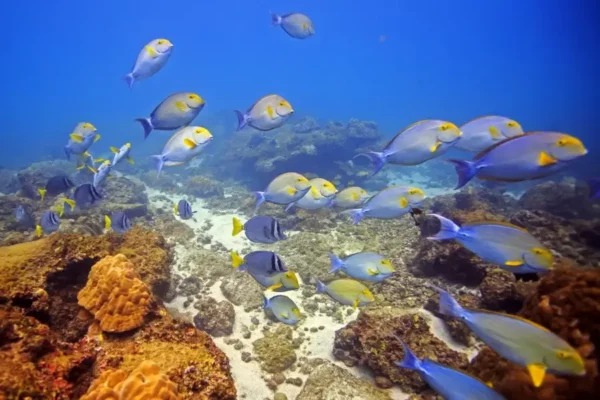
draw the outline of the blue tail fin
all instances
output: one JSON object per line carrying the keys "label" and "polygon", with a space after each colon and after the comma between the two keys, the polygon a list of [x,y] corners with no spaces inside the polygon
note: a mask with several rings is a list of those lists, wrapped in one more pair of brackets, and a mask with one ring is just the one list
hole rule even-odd
{"label": "blue tail fin", "polygon": [[135,121],[140,122],[144,130],[144,138],[147,138],[153,129],[153,126],[151,122],[150,118],[137,118],[139,119],[135,119]]}
{"label": "blue tail fin", "polygon": [[325,293],[326,291],[326,285],[321,282],[322,281],[317,280],[317,286],[316,293]]}
{"label": "blue tail fin", "polygon": [[364,210],[362,209],[351,209],[353,210],[348,210],[343,212],[343,214],[348,214],[351,218],[354,225],[358,224],[363,218],[364,216]]}
{"label": "blue tail fin", "polygon": [[600,197],[600,178],[590,178],[585,180],[589,188],[589,199],[592,200]]}
{"label": "blue tail fin", "polygon": [[135,79],[133,75],[133,73],[129,73],[123,78],[128,85],[129,89],[131,89],[135,81]]}
{"label": "blue tail fin", "polygon": [[237,110],[234,110],[238,119],[238,126],[236,130],[238,131],[242,129],[248,124],[249,120],[249,119],[248,115],[241,112]]}
{"label": "blue tail fin", "polygon": [[263,307],[266,311],[266,309],[270,309],[270,299],[263,295]]}
{"label": "blue tail fin", "polygon": [[371,151],[366,153],[361,153],[353,157],[353,159],[361,156],[366,157],[371,161],[373,168],[372,172],[369,176],[371,177],[378,173],[382,169],[386,162],[386,158],[383,152],[375,152]]}
{"label": "blue tail fin", "polygon": [[437,214],[427,214],[427,216],[432,216],[436,218],[440,221],[440,229],[438,233],[432,236],[427,237],[427,239],[434,240],[440,240],[455,239],[460,231],[460,227],[453,222],[449,219]]}
{"label": "blue tail fin", "polygon": [[157,171],[157,177],[159,176],[161,172],[164,165],[164,159],[162,155],[153,155],[152,154],[151,159],[152,157],[155,163],[155,167]]}
{"label": "blue tail fin", "polygon": [[404,356],[401,361],[394,363],[398,366],[412,370],[421,371],[422,367],[421,362],[402,340],[397,337],[397,338],[401,343],[403,347],[404,351]]}
{"label": "blue tail fin", "polygon": [[67,160],[70,160],[71,151],[68,146],[65,146],[64,150]]}
{"label": "blue tail fin", "polygon": [[280,25],[281,23],[282,18],[278,14],[271,12],[271,20],[273,25]]}
{"label": "blue tail fin", "polygon": [[262,192],[258,191],[260,192],[255,192],[256,200],[256,204],[254,212],[255,215],[257,213],[261,205],[266,201],[265,192]]}
{"label": "blue tail fin", "polygon": [[457,318],[465,318],[465,311],[463,307],[446,291],[440,288],[433,285],[428,285],[435,290],[440,294],[439,305],[439,311],[441,314]]}
{"label": "blue tail fin", "polygon": [[344,264],[342,260],[334,254],[333,253],[329,253],[329,255],[331,263],[331,268],[329,272],[330,273],[334,273],[344,267]]}
{"label": "blue tail fin", "polygon": [[477,171],[476,167],[476,163],[468,161],[462,160],[452,159],[446,160],[453,164],[458,175],[458,181],[457,185],[454,189],[459,189],[465,185],[476,175]]}
{"label": "blue tail fin", "polygon": [[295,206],[295,202],[291,202],[293,203],[288,204],[285,209],[286,214],[287,213],[291,213],[293,210]]}

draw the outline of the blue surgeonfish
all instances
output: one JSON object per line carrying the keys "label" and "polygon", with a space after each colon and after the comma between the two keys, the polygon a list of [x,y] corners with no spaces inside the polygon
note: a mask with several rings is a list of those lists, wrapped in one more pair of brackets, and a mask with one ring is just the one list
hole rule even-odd
{"label": "blue surgeonfish", "polygon": [[452,159],[448,161],[454,164],[458,177],[457,189],[463,187],[475,176],[481,179],[508,182],[516,182],[541,178],[557,172],[568,166],[573,161],[587,154],[587,150],[579,139],[563,133],[545,131],[541,131],[513,137],[505,140],[476,155],[472,161]]}
{"label": "blue surgeonfish", "polygon": [[315,34],[314,26],[309,17],[304,14],[298,13],[295,12],[283,15],[279,15],[271,12],[272,25],[279,26],[291,37],[299,39],[305,39]]}
{"label": "blue surgeonfish", "polygon": [[172,52],[173,44],[167,39],[161,38],[159,39],[155,39],[146,44],[142,50],[139,53],[131,72],[124,77],[124,78],[131,90],[133,83],[150,77],[159,71],[167,62]]}
{"label": "blue surgeonfish", "polygon": [[291,290],[295,290],[299,288],[299,283],[297,275],[294,271],[290,270],[283,272],[274,273],[268,274],[255,272],[250,269],[246,271],[262,286],[268,290],[279,292],[282,292]]}
{"label": "blue surgeonfish", "polygon": [[189,125],[200,112],[206,103],[198,94],[190,92],[179,92],[169,96],[160,103],[152,112],[149,118],[139,118],[135,120],[140,122],[144,130],[144,137],[147,138],[152,130],[175,130],[183,127]]}
{"label": "blue surgeonfish", "polygon": [[440,156],[457,143],[461,135],[461,133],[457,126],[450,122],[438,120],[422,120],[413,124],[399,132],[384,148],[381,152],[374,152],[362,153],[354,157],[364,156],[368,157],[374,165],[373,175],[380,171],[386,163],[402,165],[408,166],[417,165],[436,157]]}
{"label": "blue surgeonfish", "polygon": [[22,205],[19,205],[15,212],[15,216],[17,223],[21,226],[25,228],[35,228],[35,221],[31,212]]}
{"label": "blue surgeonfish", "polygon": [[353,254],[343,259],[341,259],[333,253],[330,253],[331,266],[330,273],[334,273],[337,271],[343,271],[353,278],[371,282],[380,282],[393,275],[394,269],[390,261],[381,255],[376,253],[368,252],[362,252]]}
{"label": "blue surgeonfish", "polygon": [[572,346],[560,337],[546,328],[531,321],[517,316],[463,307],[447,292],[437,287],[432,287],[440,293],[439,310],[441,314],[457,318],[461,320],[472,330],[474,334],[491,348],[503,357],[514,363],[527,368],[535,387],[539,387],[542,383],[546,372],[562,375],[572,375],[583,376],[586,372],[582,357]]}
{"label": "blue surgeonfish", "polygon": [[265,201],[276,204],[287,205],[296,201],[303,197],[310,189],[311,187],[309,180],[300,174],[292,172],[284,173],[274,178],[264,191],[255,192],[255,194],[257,201],[255,209],[255,214],[259,208]]}
{"label": "blue surgeonfish", "polygon": [[211,133],[205,128],[198,126],[188,126],[180,129],[173,134],[162,150],[161,154],[152,156],[159,176],[164,166],[170,167],[182,165],[190,161],[200,154],[208,144],[212,141],[213,137]]}
{"label": "blue surgeonfish", "polygon": [[114,153],[112,164],[113,168],[115,166],[124,159],[126,159],[128,163],[133,164],[135,163],[133,159],[132,159],[130,155],[131,149],[131,143],[126,143],[126,144],[121,147],[122,148],[111,147],[110,149],[112,153]]}
{"label": "blue surgeonfish", "polygon": [[355,309],[359,306],[364,306],[374,301],[374,296],[367,287],[358,281],[351,279],[338,279],[325,284],[317,280],[317,293],[326,293],[333,299],[341,304],[353,306]]}
{"label": "blue surgeonfish", "polygon": [[232,236],[235,236],[244,231],[246,236],[250,241],[255,243],[270,244],[287,239],[284,231],[279,222],[276,218],[265,215],[261,215],[257,216],[254,216],[243,224],[238,218],[233,217],[233,227]]}
{"label": "blue surgeonfish", "polygon": [[73,199],[75,203],[78,208],[84,210],[94,206],[98,204],[103,198],[103,196],[97,188],[93,184],[88,183],[77,186],[73,194]]}
{"label": "blue surgeonfish", "polygon": [[237,130],[240,130],[247,125],[261,131],[269,131],[283,125],[294,111],[289,102],[279,95],[272,94],[263,97],[251,106],[245,113],[235,110],[238,120],[238,126]]}
{"label": "blue surgeonfish", "polygon": [[352,186],[339,191],[334,197],[330,197],[329,207],[350,208],[356,208],[361,207],[364,203],[369,197],[367,191],[360,187],[356,186]]}
{"label": "blue surgeonfish", "polygon": [[589,188],[589,198],[592,200],[600,198],[600,178],[587,178],[586,182]]}
{"label": "blue surgeonfish", "polygon": [[108,231],[112,230],[117,233],[125,233],[131,229],[132,225],[131,221],[125,213],[121,211],[116,211],[118,212],[114,212],[109,216],[105,215],[104,219],[105,225],[105,230]]}
{"label": "blue surgeonfish", "polygon": [[546,273],[553,268],[553,255],[548,249],[525,229],[508,223],[485,221],[468,223],[459,226],[452,221],[440,215],[434,214],[427,214],[440,220],[441,229],[438,233],[427,238],[433,240],[455,240],[480,257],[489,262],[493,263],[510,272],[517,273]]}
{"label": "blue surgeonfish", "polygon": [[61,223],[60,219],[57,214],[53,211],[45,211],[41,217],[40,222],[36,227],[36,234],[39,238],[43,234],[49,234],[55,232],[59,229]]}
{"label": "blue surgeonfish", "polygon": [[192,210],[192,206],[191,205],[187,200],[183,199],[174,205],[174,213],[178,215],[179,215],[179,217],[185,220],[188,219],[192,218],[193,214],[197,212]]}
{"label": "blue surgeonfish", "polygon": [[232,262],[232,266],[240,271],[248,271],[253,273],[270,274],[289,271],[282,259],[275,252],[260,250],[251,252],[242,258],[239,254],[234,251],[230,251]]}
{"label": "blue surgeonfish", "polygon": [[493,145],[509,138],[523,134],[523,130],[518,122],[506,117],[491,115],[493,116],[485,116],[474,119],[466,123],[459,128],[462,133],[460,138],[454,146],[458,149],[473,152],[481,152]]}
{"label": "blue surgeonfish", "polygon": [[68,176],[62,174],[49,178],[44,188],[37,189],[42,201],[43,201],[46,195],[55,196],[68,191],[76,185],[73,182]]}
{"label": "blue surgeonfish", "polygon": [[264,299],[264,310],[271,310],[276,318],[281,322],[288,325],[295,325],[301,318],[301,314],[297,305],[289,297],[282,295],[277,295],[269,298],[265,296]]}
{"label": "blue surgeonfish", "polygon": [[415,187],[399,186],[387,188],[379,192],[369,199],[361,208],[344,211],[345,214],[349,214],[352,219],[353,224],[357,224],[365,217],[369,218],[386,219],[398,218],[408,213],[419,212],[421,211],[414,208],[425,199],[425,193],[420,189]]}
{"label": "blue surgeonfish", "polygon": [[396,362],[396,366],[416,371],[429,386],[448,400],[504,400],[504,397],[499,394],[483,382],[474,377],[437,363],[427,358],[423,360],[419,360],[411,351],[406,344],[397,338],[402,344],[404,351],[404,357],[402,361]]}

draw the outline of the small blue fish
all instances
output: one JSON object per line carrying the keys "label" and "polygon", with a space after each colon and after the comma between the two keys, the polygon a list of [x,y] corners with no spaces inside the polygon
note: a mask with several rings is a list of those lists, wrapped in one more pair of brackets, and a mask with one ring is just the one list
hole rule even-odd
{"label": "small blue fish", "polygon": [[427,238],[431,240],[447,240],[454,239],[462,245],[486,261],[496,264],[506,270],[517,274],[530,273],[548,273],[553,267],[554,258],[552,254],[547,248],[528,232],[522,228],[508,223],[483,221],[464,224],[460,227],[450,220],[437,214],[427,214],[438,219],[441,225],[440,231],[435,235]]}
{"label": "small blue fish", "polygon": [[250,252],[243,259],[238,253],[231,251],[232,266],[240,271],[248,271],[254,273],[265,274],[269,275],[281,272],[286,272],[288,269],[283,261],[276,253],[269,251],[264,251],[263,250]]}
{"label": "small blue fish", "polygon": [[192,211],[192,206],[187,200],[183,199],[178,202],[178,203],[174,205],[174,210],[175,214],[179,215],[184,220],[192,218],[195,211]]}
{"label": "small blue fish", "polygon": [[124,159],[126,159],[127,160],[129,164],[135,164],[134,160],[130,157],[131,147],[131,143],[127,143],[120,148],[112,147],[110,149],[112,153],[114,153],[112,164],[113,168],[115,166]]}
{"label": "small blue fish", "polygon": [[60,219],[56,213],[52,211],[45,211],[41,218],[40,224],[36,226],[36,235],[41,238],[42,233],[49,234],[55,232],[59,229],[61,223]]}
{"label": "small blue fish", "polygon": [[87,167],[94,173],[93,180],[93,186],[96,188],[100,188],[106,179],[109,175],[112,168],[112,164],[108,159],[102,163],[98,169],[95,169],[91,167]]}
{"label": "small blue fish", "polygon": [[115,232],[120,234],[125,233],[131,229],[132,225],[131,221],[125,213],[121,211],[117,211],[112,213],[110,217],[107,214],[104,219],[105,223],[105,230],[110,231],[108,230],[112,230]]}
{"label": "small blue fish", "polygon": [[421,361],[414,355],[405,343],[398,339],[402,343],[405,355],[402,361],[396,363],[397,366],[417,371],[424,381],[447,400],[464,400],[468,399],[479,400],[504,400],[504,397],[499,394],[481,381],[473,377],[453,369],[437,363],[427,358]]}
{"label": "small blue fish", "polygon": [[103,196],[92,184],[87,183],[78,186],[75,190],[73,194],[73,198],[78,208],[84,210],[96,205],[102,200]]}
{"label": "small blue fish", "polygon": [[334,254],[330,253],[331,266],[330,273],[334,273],[337,271],[342,270],[350,276],[356,279],[372,282],[379,282],[385,280],[393,274],[394,269],[390,261],[384,257],[376,253],[366,252],[351,255],[342,260]]}
{"label": "small blue fish", "polygon": [[292,299],[283,295],[277,295],[270,298],[264,297],[264,310],[271,310],[276,318],[281,322],[288,325],[295,325],[301,318],[301,314],[299,309]]}
{"label": "small blue fish", "polygon": [[253,243],[272,244],[287,238],[278,220],[273,217],[264,215],[263,215],[253,217],[244,224],[237,218],[233,216],[233,227],[232,236],[237,236],[241,231],[245,232],[247,238]]}
{"label": "small blue fish", "polygon": [[364,217],[382,219],[387,219],[398,218],[406,214],[414,212],[414,207],[424,200],[426,196],[420,188],[413,187],[396,186],[398,187],[390,187],[383,190],[373,196],[364,204],[362,208],[349,210],[342,212],[345,214],[349,214],[352,219],[353,224],[358,224]]}
{"label": "small blue fish", "polygon": [[18,224],[25,228],[34,228],[35,226],[35,222],[33,217],[30,211],[27,210],[24,206],[20,205],[16,208],[15,214],[16,220]]}
{"label": "small blue fish", "polygon": [[516,364],[527,367],[535,387],[540,387],[547,371],[559,375],[572,375],[583,376],[586,372],[583,360],[579,353],[567,342],[546,328],[526,319],[511,315],[467,308],[463,308],[449,293],[439,288],[432,287],[440,293],[439,310],[441,314],[460,319],[472,330],[475,335],[501,356]]}
{"label": "small blue fish", "polygon": [[58,175],[50,178],[47,182],[44,188],[37,189],[43,202],[46,194],[53,196],[63,193],[68,191],[76,185],[73,182],[68,176],[64,175]]}
{"label": "small blue fish", "polygon": [[91,145],[100,139],[100,135],[95,132],[87,134],[73,133],[70,135],[70,139],[64,149],[67,159],[70,160],[71,154],[79,155],[83,155],[87,152]]}
{"label": "small blue fish", "polygon": [[198,94],[189,92],[181,92],[170,95],[157,106],[151,113],[149,118],[139,118],[135,120],[140,122],[144,130],[144,137],[147,138],[152,130],[175,130],[183,127],[189,125],[200,112],[206,103]]}
{"label": "small blue fish", "polygon": [[132,71],[124,77],[130,89],[133,87],[134,82],[151,77],[153,75],[159,71],[167,63],[172,51],[173,45],[169,40],[160,38],[150,41],[140,52],[133,67]]}
{"label": "small blue fish", "polygon": [[600,198],[600,178],[587,178],[586,182],[589,188],[589,196],[590,200],[594,200]]}
{"label": "small blue fish", "polygon": [[291,13],[284,15],[280,15],[273,13],[271,14],[272,20],[272,25],[281,26],[284,31],[291,37],[299,39],[305,39],[315,34],[314,26],[310,18],[303,14],[299,13]]}
{"label": "small blue fish", "polygon": [[458,177],[457,189],[462,187],[476,176],[481,179],[508,182],[516,182],[541,178],[557,172],[567,167],[573,161],[587,154],[587,150],[579,139],[563,133],[545,131],[541,131],[513,137],[505,140],[485,150],[474,157],[473,161],[469,161],[452,159],[448,161],[454,164]]}

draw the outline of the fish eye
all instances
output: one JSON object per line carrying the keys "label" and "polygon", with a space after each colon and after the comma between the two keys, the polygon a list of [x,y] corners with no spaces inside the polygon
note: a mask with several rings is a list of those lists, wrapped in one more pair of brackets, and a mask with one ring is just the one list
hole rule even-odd
{"label": "fish eye", "polygon": [[518,124],[514,121],[509,121],[507,124],[508,127],[514,128],[518,126]]}
{"label": "fish eye", "polygon": [[569,352],[565,351],[557,351],[556,354],[559,359],[563,360],[571,357],[571,354]]}
{"label": "fish eye", "polygon": [[561,146],[566,146],[568,142],[566,139],[560,139],[559,141],[558,139],[557,145],[563,147]]}
{"label": "fish eye", "polygon": [[163,40],[159,40],[157,43],[160,45],[161,45],[165,42]]}
{"label": "fish eye", "polygon": [[189,95],[188,98],[190,99],[194,99],[195,96],[193,95]]}

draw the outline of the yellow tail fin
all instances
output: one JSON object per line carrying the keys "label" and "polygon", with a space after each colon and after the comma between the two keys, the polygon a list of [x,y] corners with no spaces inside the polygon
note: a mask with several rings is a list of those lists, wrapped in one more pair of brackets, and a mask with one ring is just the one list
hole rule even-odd
{"label": "yellow tail fin", "polygon": [[100,141],[101,135],[97,134],[94,140],[94,143],[98,141],[99,139]]}
{"label": "yellow tail fin", "polygon": [[58,213],[60,218],[61,217],[64,215],[64,206],[62,205],[57,205],[55,208],[55,209]]}
{"label": "yellow tail fin", "polygon": [[129,164],[133,165],[135,164],[134,160],[130,157],[127,157],[126,159]]}
{"label": "yellow tail fin", "polygon": [[176,202],[173,207],[174,213],[177,214],[178,214],[178,205]]}
{"label": "yellow tail fin", "polygon": [[39,193],[41,197],[41,201],[43,201],[47,192],[47,190],[46,189],[40,188],[39,190],[38,188],[38,193]]}
{"label": "yellow tail fin", "polygon": [[234,217],[233,218],[233,227],[232,236],[236,236],[237,235],[243,230],[244,230],[244,226],[238,218]]}
{"label": "yellow tail fin", "polygon": [[36,235],[37,237],[41,237],[42,235],[42,229],[41,225],[36,225],[36,230],[35,228]]}
{"label": "yellow tail fin", "polygon": [[106,214],[104,218],[105,224],[105,228],[106,230],[110,230],[111,228],[111,220],[109,216],[107,215]]}
{"label": "yellow tail fin", "polygon": [[232,266],[235,268],[237,268],[243,264],[244,264],[244,259],[238,254],[234,251],[232,250],[230,253],[232,260]]}
{"label": "yellow tail fin", "polygon": [[64,201],[64,203],[68,204],[71,208],[71,210],[74,210],[76,205],[76,203],[75,201],[71,199],[65,198]]}

